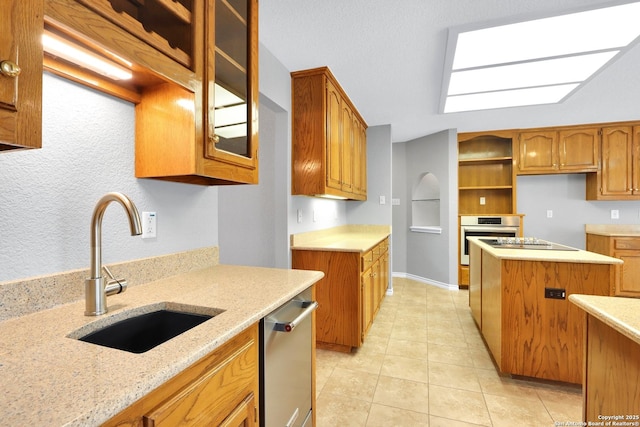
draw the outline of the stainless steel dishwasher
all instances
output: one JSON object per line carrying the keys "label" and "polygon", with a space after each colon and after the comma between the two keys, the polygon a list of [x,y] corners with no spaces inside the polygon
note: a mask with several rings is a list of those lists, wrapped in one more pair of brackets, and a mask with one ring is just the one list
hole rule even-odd
{"label": "stainless steel dishwasher", "polygon": [[312,313],[319,304],[313,300],[310,287],[261,320],[260,335],[261,342],[260,361],[261,374],[260,389],[260,426],[265,427],[292,427],[311,426],[312,378]]}

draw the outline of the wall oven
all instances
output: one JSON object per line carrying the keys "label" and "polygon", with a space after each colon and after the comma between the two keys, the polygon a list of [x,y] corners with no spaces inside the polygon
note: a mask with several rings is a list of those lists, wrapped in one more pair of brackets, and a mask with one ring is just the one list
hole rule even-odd
{"label": "wall oven", "polygon": [[460,252],[460,265],[469,265],[469,244],[467,237],[477,236],[482,237],[516,237],[520,235],[520,216],[467,216],[465,215],[460,217]]}

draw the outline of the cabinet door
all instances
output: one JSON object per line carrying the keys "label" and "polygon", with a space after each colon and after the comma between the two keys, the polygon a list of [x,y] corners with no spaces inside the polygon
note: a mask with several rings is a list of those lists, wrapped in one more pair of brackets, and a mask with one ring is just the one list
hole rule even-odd
{"label": "cabinet door", "polygon": [[355,160],[354,153],[354,138],[353,113],[347,102],[342,102],[342,119],[341,123],[342,129],[342,137],[341,142],[342,148],[341,171],[341,190],[347,192],[354,192],[353,184],[354,180],[353,175],[353,164]]}
{"label": "cabinet door", "polygon": [[558,145],[556,132],[522,132],[519,136],[519,171],[525,173],[543,173],[556,171],[558,167]]}
{"label": "cabinet door", "polygon": [[206,34],[207,58],[205,80],[207,87],[205,92],[207,109],[204,113],[206,126],[205,157],[242,168],[257,171],[258,159],[258,47],[257,39],[258,9],[257,0],[208,0]]}
{"label": "cabinet door", "polygon": [[632,194],[633,155],[632,132],[632,128],[623,126],[621,127],[613,127],[603,128],[602,133],[602,156],[601,179],[600,194],[606,196],[626,196]]}
{"label": "cabinet door", "polygon": [[327,102],[326,121],[327,143],[327,152],[326,157],[327,167],[327,186],[336,189],[341,190],[342,186],[341,179],[341,164],[342,154],[341,137],[342,137],[340,124],[341,120],[341,96],[333,84],[327,80],[326,85],[326,98]]}
{"label": "cabinet door", "polygon": [[633,129],[632,154],[632,177],[633,195],[640,195],[640,126],[634,126]]}
{"label": "cabinet door", "polygon": [[361,320],[362,324],[362,330],[361,343],[364,342],[364,339],[372,323],[374,314],[373,308],[374,284],[373,267],[363,273],[361,277],[361,296],[362,318]]}
{"label": "cabinet door", "polygon": [[588,129],[566,130],[560,130],[558,139],[559,169],[563,171],[579,172],[597,171],[599,160],[599,148],[600,144],[598,127]]}
{"label": "cabinet door", "polygon": [[42,84],[43,54],[41,40],[43,28],[43,0],[3,0],[2,5],[2,13],[0,13],[0,53],[0,151],[21,148],[41,148],[42,107]]}
{"label": "cabinet door", "polygon": [[254,395],[252,392],[244,401],[237,406],[234,410],[220,425],[220,427],[253,427],[256,425],[255,418],[255,408],[256,408]]}

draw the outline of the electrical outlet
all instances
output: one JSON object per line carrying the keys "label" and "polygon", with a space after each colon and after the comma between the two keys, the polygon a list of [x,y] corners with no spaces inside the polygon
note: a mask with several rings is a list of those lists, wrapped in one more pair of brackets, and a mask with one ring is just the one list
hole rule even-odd
{"label": "electrical outlet", "polygon": [[298,209],[297,212],[297,221],[298,223],[302,223],[303,217],[303,213],[302,209]]}
{"label": "electrical outlet", "polygon": [[610,211],[611,215],[611,219],[619,219],[619,210],[615,209],[614,209]]}
{"label": "electrical outlet", "polygon": [[479,205],[484,205],[486,204],[486,200],[485,197],[480,197],[479,203],[481,204]]}
{"label": "electrical outlet", "polygon": [[386,204],[386,197],[384,195],[380,195],[382,196],[379,196],[379,204],[382,205]]}
{"label": "electrical outlet", "polygon": [[553,216],[553,211],[551,210],[547,210],[546,214],[547,218],[552,218]]}
{"label": "electrical outlet", "polygon": [[156,212],[142,212],[142,239],[151,238],[156,238]]}

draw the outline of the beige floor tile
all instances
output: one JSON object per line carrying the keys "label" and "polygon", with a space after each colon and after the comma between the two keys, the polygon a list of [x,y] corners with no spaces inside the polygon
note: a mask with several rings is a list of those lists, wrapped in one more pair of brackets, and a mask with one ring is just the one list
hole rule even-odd
{"label": "beige floor tile", "polygon": [[429,343],[429,347],[428,358],[429,362],[436,362],[445,363],[463,366],[474,366],[473,359],[470,357],[468,349],[454,346],[431,343]]}
{"label": "beige floor tile", "polygon": [[362,400],[336,395],[325,393],[321,393],[317,400],[317,406],[316,421],[317,427],[334,427],[338,426],[353,427],[361,427],[365,426],[371,404]]}
{"label": "beige floor tile", "polygon": [[486,369],[493,370],[495,371],[496,367],[488,351],[484,348],[468,347],[468,355],[472,362],[474,367]]}
{"label": "beige floor tile", "polygon": [[537,390],[539,396],[554,421],[558,422],[571,421],[580,421],[582,418],[582,394],[581,387],[578,386],[574,387],[564,387],[560,389],[552,388],[541,388]]}
{"label": "beige floor tile", "polygon": [[400,324],[394,324],[394,326],[390,332],[390,339],[399,340],[403,340],[419,342],[427,342],[427,329],[425,324],[421,322],[414,324],[404,322]]}
{"label": "beige floor tile", "polygon": [[375,403],[426,414],[428,413],[429,390],[429,384],[403,379],[384,376],[380,376],[376,389],[373,401]]}
{"label": "beige floor tile", "polygon": [[429,426],[432,427],[490,427],[492,424],[476,424],[468,423],[461,421],[454,420],[430,415],[429,418]]}
{"label": "beige floor tile", "polygon": [[453,327],[449,329],[439,329],[429,328],[427,331],[427,341],[430,343],[447,343],[447,345],[456,347],[467,348],[467,344],[460,328],[456,327]]}
{"label": "beige floor tile", "polygon": [[391,333],[395,322],[375,322],[375,320],[370,328],[367,336],[375,336],[389,338]]}
{"label": "beige floor tile", "polygon": [[410,358],[402,356],[386,355],[380,372],[381,375],[398,378],[427,383],[429,378],[428,363],[426,360]]}
{"label": "beige floor tile", "polygon": [[513,379],[507,376],[500,376],[495,369],[476,369],[481,387],[484,394],[508,397],[512,397],[525,398],[531,400],[540,400],[535,387],[534,383],[529,383],[525,381]]}
{"label": "beige floor tile", "polygon": [[375,375],[379,375],[385,356],[384,352],[382,353],[375,353],[364,351],[360,351],[363,349],[359,349],[355,352],[352,352],[349,358],[342,360],[338,367],[350,370],[375,374]]}
{"label": "beige floor tile", "polygon": [[553,420],[540,400],[536,401],[512,396],[507,397],[490,395],[485,395],[486,404],[494,427],[510,427],[515,425],[522,426],[553,426]]}
{"label": "beige floor tile", "polygon": [[386,353],[388,355],[392,355],[408,357],[412,358],[428,360],[428,348],[429,346],[427,342],[418,342],[414,341],[390,339],[387,346]]}
{"label": "beige floor tile", "polygon": [[483,394],[481,393],[464,390],[455,389],[429,384],[429,414],[441,417],[474,424],[487,425],[491,425],[491,420],[485,403]]}
{"label": "beige floor tile", "polygon": [[386,353],[386,349],[388,345],[389,340],[389,336],[382,336],[372,335],[368,334],[361,347],[357,349],[358,352],[362,352],[364,354],[373,354],[377,353],[382,354]]}
{"label": "beige floor tile", "polygon": [[389,427],[393,426],[412,427],[418,427],[429,426],[429,419],[427,414],[406,410],[373,403],[371,407],[367,421],[366,427]]}
{"label": "beige floor tile", "polygon": [[355,371],[342,368],[336,367],[328,379],[322,391],[321,395],[331,394],[363,400],[368,402],[372,401],[378,380],[378,375],[365,372]]}
{"label": "beige floor tile", "polygon": [[322,363],[316,363],[316,397],[319,395],[334,370],[334,366],[330,366]]}
{"label": "beige floor tile", "polygon": [[439,385],[454,388],[478,392],[481,392],[481,388],[474,368],[435,362],[430,362],[428,367],[429,371],[429,384]]}

